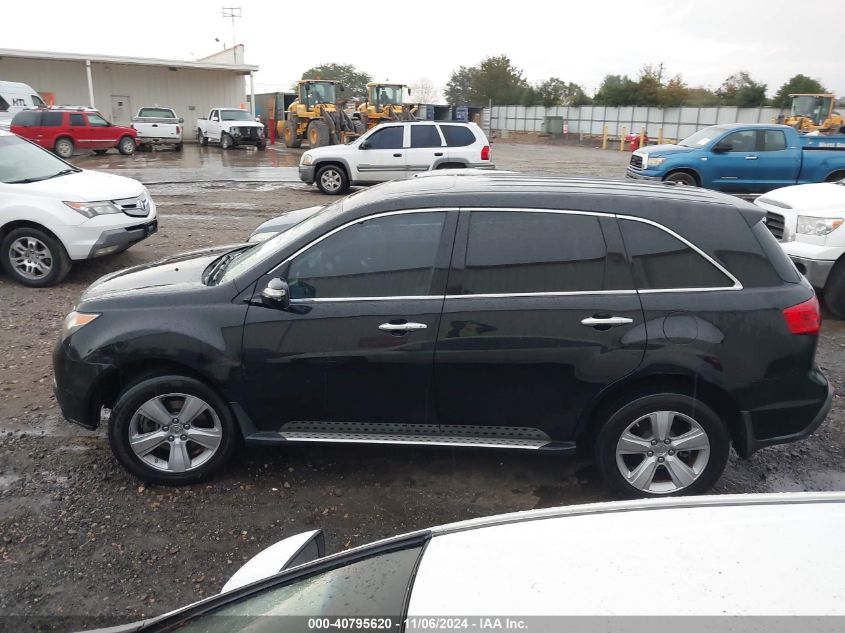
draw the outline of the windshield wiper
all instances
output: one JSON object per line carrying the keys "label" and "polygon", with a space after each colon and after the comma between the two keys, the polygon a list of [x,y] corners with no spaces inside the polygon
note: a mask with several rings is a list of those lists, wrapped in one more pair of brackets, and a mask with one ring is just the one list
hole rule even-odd
{"label": "windshield wiper", "polygon": [[43,178],[43,180],[50,179],[65,175],[72,173],[77,173],[83,170],[76,168],[67,168],[56,173],[50,176]]}
{"label": "windshield wiper", "polygon": [[256,244],[250,244],[248,246],[231,251],[221,257],[214,262],[205,277],[205,284],[209,286],[217,284],[222,278],[225,272],[232,260],[249,248],[256,246]]}
{"label": "windshield wiper", "polygon": [[74,173],[81,171],[81,169],[75,168],[68,168],[51,175],[37,178],[27,178],[19,180],[6,182],[5,184],[26,184],[38,182],[69,174]]}

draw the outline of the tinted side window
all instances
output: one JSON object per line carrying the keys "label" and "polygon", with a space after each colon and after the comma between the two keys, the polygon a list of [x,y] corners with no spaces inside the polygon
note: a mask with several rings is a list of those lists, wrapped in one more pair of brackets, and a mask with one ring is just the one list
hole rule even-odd
{"label": "tinted side window", "polygon": [[606,244],[598,217],[586,215],[534,212],[485,211],[471,213],[465,268],[462,285],[464,294],[498,294],[591,291],[628,289],[626,284],[612,271],[617,265],[609,264]]}
{"label": "tinted side window", "polygon": [[70,114],[70,126],[84,126],[85,124],[82,114]]}
{"label": "tinted side window", "polygon": [[294,259],[290,264],[287,275],[292,299],[315,298],[420,296],[429,294],[446,214],[441,211],[424,213],[402,214],[366,220],[348,227],[322,240]]}
{"label": "tinted side window", "polygon": [[44,126],[54,127],[62,125],[64,113],[60,112],[43,112],[41,120],[41,125]]}
{"label": "tinted side window", "polygon": [[472,145],[475,141],[475,137],[473,133],[467,126],[453,125],[439,125],[448,146],[453,147],[459,147]]}
{"label": "tinted side window", "polygon": [[404,126],[394,126],[378,130],[372,134],[366,141],[369,147],[373,149],[401,149],[403,146]]}
{"label": "tinted side window", "polygon": [[657,289],[724,288],[734,286],[733,282],[710,262],[686,244],[658,227],[640,221],[620,220],[624,240],[633,265],[635,281],[640,290]]}
{"label": "tinted side window", "polygon": [[9,109],[9,105],[7,101],[1,96],[0,97],[0,112],[7,112]]}
{"label": "tinted side window", "polygon": [[411,148],[418,148],[441,147],[442,143],[440,136],[435,125],[413,125],[411,128]]}
{"label": "tinted side window", "polygon": [[41,112],[35,111],[20,111],[12,118],[12,125],[27,127],[35,127],[40,125],[41,117]]}
{"label": "tinted side window", "polygon": [[735,152],[748,152],[755,151],[757,140],[757,132],[754,130],[742,130],[730,134],[723,138],[718,144],[725,145],[731,148],[730,151]]}
{"label": "tinted side window", "polygon": [[784,132],[779,130],[769,130],[764,132],[764,151],[774,151],[785,150],[787,146],[786,143],[786,138]]}

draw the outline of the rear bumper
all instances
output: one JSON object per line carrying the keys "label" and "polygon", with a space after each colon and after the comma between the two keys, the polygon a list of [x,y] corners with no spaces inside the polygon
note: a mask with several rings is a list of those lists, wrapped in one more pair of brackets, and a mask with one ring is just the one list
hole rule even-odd
{"label": "rear bumper", "polygon": [[808,280],[814,288],[823,289],[836,261],[816,260],[790,255],[790,257],[798,269]]}
{"label": "rear bumper", "polygon": [[184,140],[180,137],[144,137],[138,136],[136,140],[138,145],[149,144],[155,145],[164,144],[181,144]]}
{"label": "rear bumper", "polygon": [[803,394],[805,398],[753,411],[740,411],[742,436],[735,448],[741,457],[747,458],[759,449],[774,445],[795,442],[806,438],[813,434],[824,421],[832,406],[834,391],[832,386],[820,371],[814,370],[809,377],[810,383],[806,392],[812,392],[812,396],[806,399],[807,393]]}

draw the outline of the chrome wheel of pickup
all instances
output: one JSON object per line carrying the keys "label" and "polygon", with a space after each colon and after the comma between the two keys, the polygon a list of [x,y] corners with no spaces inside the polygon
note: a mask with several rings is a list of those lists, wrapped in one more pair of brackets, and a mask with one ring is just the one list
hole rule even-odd
{"label": "chrome wheel of pickup", "polygon": [[631,486],[644,492],[655,494],[668,494],[677,492],[691,486],[705,470],[710,456],[710,441],[707,434],[699,423],[688,415],[672,411],[655,411],[638,418],[623,431],[616,444],[616,462],[620,473]]}
{"label": "chrome wheel of pickup", "polygon": [[172,473],[182,473],[197,469],[214,456],[220,446],[223,434],[222,426],[218,415],[208,403],[199,397],[182,393],[170,393],[156,396],[143,403],[132,416],[128,429],[130,447],[136,456],[152,468]]}

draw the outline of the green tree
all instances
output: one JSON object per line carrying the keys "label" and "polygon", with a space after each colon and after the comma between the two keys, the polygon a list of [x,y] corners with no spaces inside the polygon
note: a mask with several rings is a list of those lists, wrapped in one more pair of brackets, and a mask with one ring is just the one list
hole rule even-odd
{"label": "green tree", "polygon": [[818,81],[802,74],[797,74],[791,78],[779,88],[773,100],[773,105],[783,108],[788,108],[791,104],[790,94],[803,93],[817,94],[820,93],[828,93],[828,90]]}
{"label": "green tree", "polygon": [[372,81],[372,76],[368,73],[361,71],[351,64],[326,63],[312,67],[302,73],[301,79],[322,79],[339,81],[344,84],[346,90],[344,96],[349,97],[367,98],[366,84]]}
{"label": "green tree", "polygon": [[593,101],[585,92],[582,86],[573,82],[569,82],[564,89],[562,97],[562,105],[575,107],[589,104]]}
{"label": "green tree", "polygon": [[606,75],[594,98],[594,103],[609,106],[616,106],[635,105],[638,97],[638,84],[632,80],[626,75]]}
{"label": "green tree", "polygon": [[523,78],[521,70],[517,69],[506,55],[486,57],[478,67],[472,83],[473,102],[484,104],[491,100],[497,104],[520,103],[525,99],[526,91],[529,87],[528,82]]}
{"label": "green tree", "polygon": [[556,77],[551,77],[536,85],[534,91],[539,105],[550,107],[563,105],[564,93],[567,87],[566,83],[562,80]]}
{"label": "green tree", "polygon": [[703,87],[688,88],[683,105],[702,107],[713,106],[720,104],[720,99],[713,91]]}
{"label": "green tree", "polygon": [[683,80],[680,73],[668,81],[662,90],[660,97],[660,104],[664,107],[677,107],[687,103],[691,92],[687,85]]}
{"label": "green tree", "polygon": [[470,104],[473,100],[473,83],[478,70],[476,67],[470,67],[460,66],[457,70],[453,71],[450,79],[447,83],[444,90],[444,95],[448,104]]}
{"label": "green tree", "polygon": [[656,106],[661,105],[664,87],[663,88],[664,66],[661,62],[660,64],[656,66],[650,64],[646,65],[641,69],[636,86],[636,102],[632,105],[647,106]]}
{"label": "green tree", "polygon": [[748,72],[744,71],[738,71],[726,79],[716,93],[723,105],[743,107],[757,107],[766,104],[766,84],[758,83],[752,80]]}

